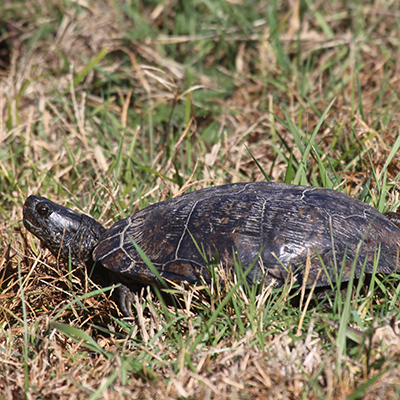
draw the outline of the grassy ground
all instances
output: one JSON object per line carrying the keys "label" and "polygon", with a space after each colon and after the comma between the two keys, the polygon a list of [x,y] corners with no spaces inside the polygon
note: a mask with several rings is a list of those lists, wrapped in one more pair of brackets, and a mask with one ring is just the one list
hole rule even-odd
{"label": "grassy ground", "polygon": [[398,330],[399,278],[378,275],[355,285],[354,289],[307,308],[307,296],[298,307],[292,307],[289,288],[253,290],[234,286],[205,288],[176,287],[182,308],[165,304],[159,296],[145,288],[136,299],[136,319],[123,320],[110,287],[95,284],[87,272],[62,266],[21,226],[22,203],[29,194],[40,194],[99,219],[105,226],[150,204],[186,191],[229,182],[270,180],[337,188],[365,201],[382,211],[393,210],[399,205],[399,182],[400,4],[392,0],[375,2],[249,1],[136,1],[4,0],[0,8],[0,399],[151,398],[232,399],[387,399],[400,397],[400,339]]}

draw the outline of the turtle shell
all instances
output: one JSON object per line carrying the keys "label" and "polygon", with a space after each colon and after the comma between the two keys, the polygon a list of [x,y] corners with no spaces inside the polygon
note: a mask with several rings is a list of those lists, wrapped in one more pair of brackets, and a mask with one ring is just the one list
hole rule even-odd
{"label": "turtle shell", "polygon": [[155,281],[156,277],[147,266],[137,251],[134,242],[140,247],[163,278],[191,283],[210,282],[208,265],[214,261],[232,270],[235,262],[240,264],[244,270],[253,265],[247,277],[249,282],[264,280],[268,283],[274,279],[277,284],[283,284],[291,269],[301,284],[307,257],[312,264],[307,279],[308,286],[317,279],[317,286],[325,286],[342,272],[342,281],[349,280],[354,262],[355,276],[359,277],[362,272],[371,273],[377,261],[377,272],[388,273],[396,270],[399,264],[400,240],[400,229],[381,213],[366,204],[343,193],[328,189],[290,185],[278,183],[238,183],[199,190],[147,207],[130,217],[116,223],[102,235],[101,239],[94,251],[93,258],[109,269],[145,282]]}

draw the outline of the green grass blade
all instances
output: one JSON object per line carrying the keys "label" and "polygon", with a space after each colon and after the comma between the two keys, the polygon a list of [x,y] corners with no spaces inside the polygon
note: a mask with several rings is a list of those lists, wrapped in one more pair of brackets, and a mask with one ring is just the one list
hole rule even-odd
{"label": "green grass blade", "polygon": [[73,81],[73,84],[75,88],[87,75],[108,53],[109,50],[107,48],[103,48],[86,66],[86,67],[82,69],[82,71],[77,74]]}
{"label": "green grass blade", "polygon": [[92,337],[82,330],[73,326],[67,324],[55,322],[50,322],[50,329],[55,329],[62,333],[66,336],[70,338],[79,343],[82,342],[82,344],[89,349],[103,355],[108,358],[112,358],[112,353],[107,352],[102,349]]}
{"label": "green grass blade", "polygon": [[308,161],[308,158],[317,134],[320,128],[324,122],[326,117],[328,113],[332,107],[336,99],[334,98],[325,110],[318,122],[306,146],[302,155],[302,159],[300,161],[299,167],[296,173],[293,184],[301,184],[305,182],[303,180],[306,173]]}
{"label": "green grass blade", "polygon": [[54,317],[52,318],[51,322],[55,322],[58,318],[59,316],[63,314],[65,310],[69,309],[73,304],[80,303],[83,307],[82,300],[83,300],[87,298],[99,295],[99,294],[107,292],[120,286],[118,285],[112,285],[114,286],[104,287],[105,288],[95,290],[77,297],[74,299],[70,301],[63,307],[62,307],[60,311],[56,313]]}
{"label": "green grass blade", "polygon": [[132,238],[130,238],[136,250],[141,258],[149,269],[155,276],[157,279],[161,284],[163,286],[168,289],[168,285],[159,272],[147,256],[143,251]]}

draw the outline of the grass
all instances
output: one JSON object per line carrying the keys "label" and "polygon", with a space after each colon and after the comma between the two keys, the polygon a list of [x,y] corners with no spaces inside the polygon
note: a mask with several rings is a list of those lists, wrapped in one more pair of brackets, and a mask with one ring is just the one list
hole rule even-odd
{"label": "grass", "polygon": [[283,288],[250,288],[228,280],[225,288],[216,282],[209,287],[176,286],[170,289],[179,305],[175,307],[160,294],[145,288],[135,297],[135,320],[122,319],[109,281],[100,287],[88,270],[59,265],[23,227],[21,221],[22,204],[29,194],[39,194],[97,218],[106,226],[153,203],[187,191],[230,182],[268,180],[334,188],[359,198],[383,212],[399,207],[399,110],[400,6],[390,0],[367,4],[356,0],[326,4],[304,1],[285,2],[269,1],[250,2],[213,1],[91,2],[13,0],[0,5],[0,399],[128,398],[347,399],[399,398],[400,388],[398,313],[400,287],[398,277],[378,274],[355,283],[345,294],[338,291],[326,299],[304,296],[299,305],[294,307],[290,282]]}

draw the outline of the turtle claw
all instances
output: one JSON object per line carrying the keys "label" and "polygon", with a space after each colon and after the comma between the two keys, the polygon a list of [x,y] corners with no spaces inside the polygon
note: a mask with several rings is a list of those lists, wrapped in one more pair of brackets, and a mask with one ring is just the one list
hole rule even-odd
{"label": "turtle claw", "polygon": [[122,284],[119,288],[120,306],[122,313],[127,317],[133,317],[132,306],[134,299],[133,293],[131,291],[128,287]]}

